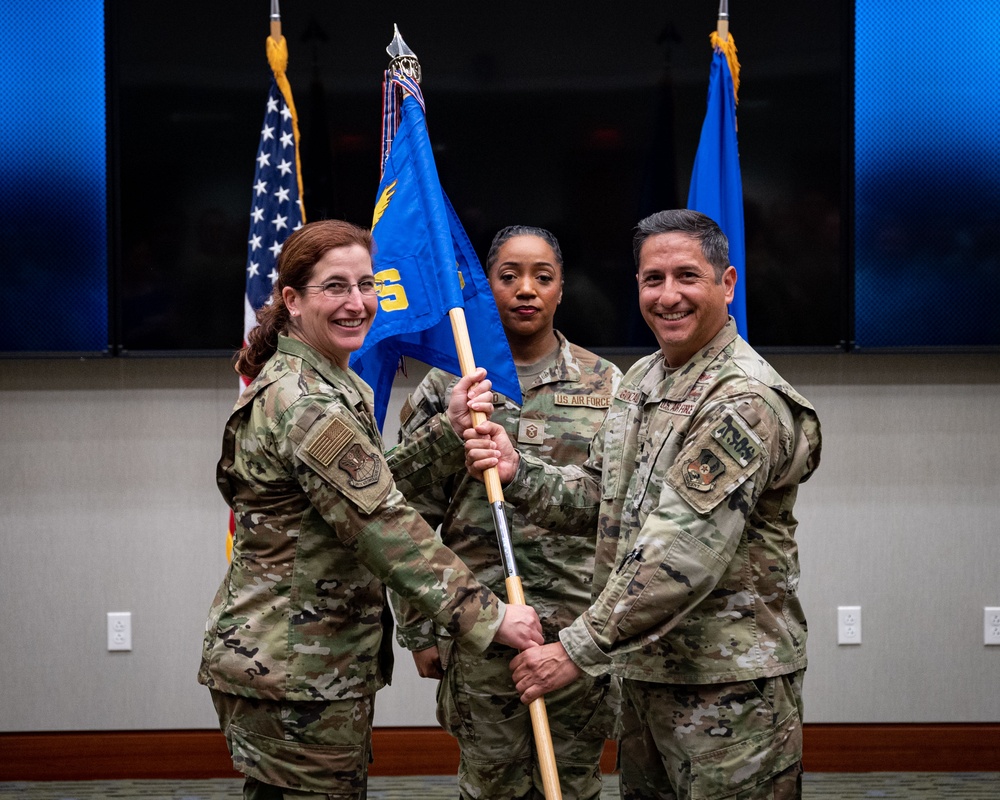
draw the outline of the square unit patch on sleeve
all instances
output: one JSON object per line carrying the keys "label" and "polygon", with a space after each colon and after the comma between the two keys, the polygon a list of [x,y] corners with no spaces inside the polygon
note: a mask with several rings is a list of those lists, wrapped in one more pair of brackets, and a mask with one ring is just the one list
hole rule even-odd
{"label": "square unit patch on sleeve", "polygon": [[[328,419],[322,419],[310,428],[296,452],[306,466],[311,468],[319,478],[354,504],[365,514],[371,514],[389,494],[393,486],[392,476],[377,445],[351,424],[349,420],[336,415]],[[311,483],[312,488],[316,491],[322,490],[319,484]]]}

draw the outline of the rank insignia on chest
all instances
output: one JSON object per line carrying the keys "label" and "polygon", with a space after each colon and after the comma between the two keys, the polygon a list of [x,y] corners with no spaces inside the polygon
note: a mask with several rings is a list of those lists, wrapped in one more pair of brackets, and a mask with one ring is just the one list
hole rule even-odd
{"label": "rank insignia on chest", "polygon": [[707,449],[702,449],[699,456],[687,464],[684,475],[684,481],[686,486],[697,491],[708,492],[712,490],[718,477],[725,473],[725,467],[717,456]]}
{"label": "rank insignia on chest", "polygon": [[543,443],[545,439],[545,427],[543,421],[522,418],[519,422],[518,433],[518,443],[539,445]]}
{"label": "rank insignia on chest", "polygon": [[379,459],[365,451],[360,443],[354,443],[345,453],[338,463],[338,466],[350,475],[350,484],[358,489],[377,483],[380,474],[381,464]]}

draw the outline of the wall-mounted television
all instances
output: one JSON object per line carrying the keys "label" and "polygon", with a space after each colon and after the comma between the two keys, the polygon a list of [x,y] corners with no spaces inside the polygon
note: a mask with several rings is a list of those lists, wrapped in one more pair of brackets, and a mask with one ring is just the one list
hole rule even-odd
{"label": "wall-mounted television", "polygon": [[[549,227],[561,240],[566,261],[566,292],[555,324],[575,342],[601,350],[650,350],[655,344],[638,314],[630,242],[634,223],[651,211],[684,205],[704,114],[717,3],[632,2],[619,9],[600,2],[473,4],[332,4],[325,0],[285,0],[280,10],[290,55],[288,74],[299,115],[305,215],[370,224],[379,175],[382,77],[394,22],[421,60],[429,130],[442,182],[482,259],[497,228],[516,223]],[[916,70],[897,61],[876,11],[845,2],[801,4],[759,0],[731,6],[730,27],[742,64],[738,119],[745,208],[748,339],[763,350],[963,349],[1000,346],[1000,325],[994,323],[1000,170],[997,165],[998,63],[960,38],[998,10],[936,0],[908,21],[939,43]],[[106,198],[88,183],[86,214],[64,210],[60,191],[48,192],[27,211],[17,201],[30,176],[4,193],[8,237],[15,240],[11,280],[20,311],[0,324],[0,352],[72,351],[133,355],[229,354],[240,345],[252,178],[270,75],[265,54],[269,1],[215,0],[183,13],[167,0],[74,3],[97,30],[80,59],[107,65],[107,83],[72,91],[94,103],[85,115],[107,126]],[[87,293],[102,300],[97,337],[54,347],[19,336],[29,321],[53,329],[70,320]],[[48,55],[36,49],[47,28],[14,58],[30,59],[41,86],[67,82],[60,41]],[[82,236],[77,228],[88,216],[109,221],[103,233]],[[24,120],[7,116],[4,134],[16,137]],[[36,173],[37,156],[26,151],[27,176]],[[44,308],[25,305],[50,287]],[[54,116],[64,111],[57,94],[47,107]],[[39,5],[16,0],[16,15]],[[79,142],[75,134],[61,137],[68,150]],[[38,250],[52,253],[40,268]]]}

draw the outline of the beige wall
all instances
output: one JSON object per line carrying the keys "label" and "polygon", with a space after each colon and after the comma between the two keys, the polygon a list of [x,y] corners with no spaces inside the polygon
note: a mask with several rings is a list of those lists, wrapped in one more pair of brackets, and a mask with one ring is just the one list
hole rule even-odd
{"label": "beige wall", "polygon": [[[213,728],[216,723],[206,690],[195,682],[203,620],[225,566],[224,529],[228,513],[213,484],[222,426],[238,390],[236,379],[224,358],[0,361],[0,676],[0,731]],[[982,645],[982,607],[1000,604],[1000,527],[996,455],[1000,450],[1000,355],[773,355],[771,362],[816,405],[825,428],[822,469],[801,490],[798,510],[803,567],[802,593],[810,623],[810,667],[806,684],[807,722],[1000,721],[1000,648]],[[400,655],[395,685],[378,696],[378,725],[433,725],[433,683],[415,677],[408,655]],[[105,617],[107,611],[133,612],[133,651],[113,654],[106,650]],[[863,645],[836,646],[835,607],[846,604],[863,606]],[[398,380],[389,417],[424,370],[415,364],[408,378]]]}

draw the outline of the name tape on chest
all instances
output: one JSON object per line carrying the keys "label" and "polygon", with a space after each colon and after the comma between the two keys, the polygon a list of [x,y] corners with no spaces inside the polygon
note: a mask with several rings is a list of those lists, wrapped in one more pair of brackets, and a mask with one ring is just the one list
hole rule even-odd
{"label": "name tape on chest", "polygon": [[554,405],[559,406],[583,407],[599,409],[606,409],[610,407],[612,399],[610,395],[574,395],[562,393],[558,393],[554,395]]}
{"label": "name tape on chest", "polygon": [[665,401],[661,401],[659,409],[665,413],[682,416],[692,416],[697,408],[697,403],[693,401]]}
{"label": "name tape on chest", "polygon": [[644,398],[644,394],[642,392],[625,388],[620,388],[617,394],[617,399],[630,404],[635,405],[641,404]]}

